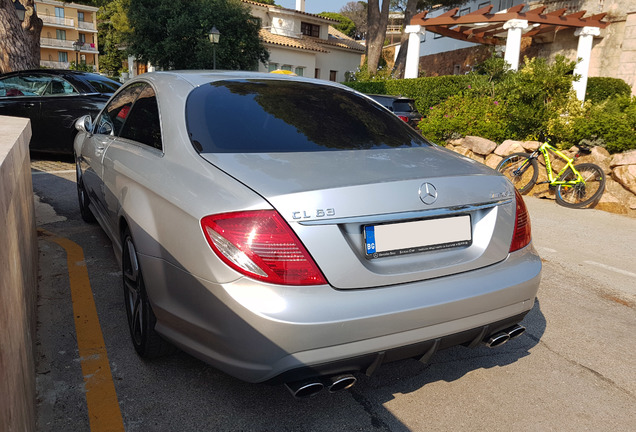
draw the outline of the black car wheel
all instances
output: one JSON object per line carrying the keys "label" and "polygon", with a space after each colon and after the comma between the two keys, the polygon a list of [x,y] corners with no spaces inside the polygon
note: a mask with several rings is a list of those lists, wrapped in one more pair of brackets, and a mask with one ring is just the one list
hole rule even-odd
{"label": "black car wheel", "polygon": [[122,266],[123,276],[124,301],[127,315],[131,338],[136,351],[142,358],[156,358],[174,351],[174,347],[159,336],[155,330],[156,318],[149,302],[145,288],[144,281],[135,246],[130,231],[126,229],[123,236]]}
{"label": "black car wheel", "polygon": [[89,207],[90,200],[84,186],[82,175],[79,162],[76,157],[76,182],[77,186],[78,200],[80,211],[81,216],[84,221],[88,223],[92,223],[96,220]]}

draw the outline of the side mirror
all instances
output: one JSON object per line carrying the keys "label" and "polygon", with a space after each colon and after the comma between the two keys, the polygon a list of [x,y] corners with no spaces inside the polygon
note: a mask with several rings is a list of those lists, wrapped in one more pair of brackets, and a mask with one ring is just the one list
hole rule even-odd
{"label": "side mirror", "polygon": [[88,133],[92,133],[92,120],[90,116],[89,115],[85,115],[85,116],[78,118],[75,123],[75,128],[79,131]]}

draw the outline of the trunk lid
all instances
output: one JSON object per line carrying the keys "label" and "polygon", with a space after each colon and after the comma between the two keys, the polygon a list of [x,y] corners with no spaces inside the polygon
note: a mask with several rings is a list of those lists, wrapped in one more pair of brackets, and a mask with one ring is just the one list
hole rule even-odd
{"label": "trunk lid", "polygon": [[[436,146],[414,148],[296,153],[240,153],[202,154],[205,159],[261,195],[285,218],[304,244],[331,285],[340,289],[377,287],[451,275],[494,264],[507,257],[514,228],[515,203],[514,190],[505,178],[484,165]],[[379,236],[378,243],[397,242],[397,249],[381,254],[366,253],[374,235]],[[441,240],[435,240],[426,248],[419,248],[419,243],[427,244],[428,238],[438,238],[441,231]],[[457,230],[466,233],[460,242],[456,237]]]}

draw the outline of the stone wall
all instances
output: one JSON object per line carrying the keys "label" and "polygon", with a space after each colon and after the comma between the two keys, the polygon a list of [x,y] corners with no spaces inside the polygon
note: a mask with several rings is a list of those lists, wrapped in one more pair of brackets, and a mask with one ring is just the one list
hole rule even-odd
{"label": "stone wall", "polygon": [[[577,157],[575,164],[587,162],[596,164],[602,168],[607,175],[605,192],[594,208],[615,213],[636,217],[636,150],[620,154],[610,155],[603,147],[594,147],[590,154]],[[540,143],[535,141],[517,141],[507,140],[498,145],[492,141],[478,137],[470,136],[455,140],[451,140],[446,147],[458,153],[485,164],[494,169],[504,157],[517,152],[524,152],[529,153],[537,149]],[[546,184],[536,186],[526,195],[551,199],[555,199],[554,191]],[[539,160],[539,176],[537,182],[547,181],[544,158],[540,155]],[[555,174],[564,167],[564,163],[553,157],[551,161]],[[577,148],[573,148],[564,152],[569,158],[575,158]]]}
{"label": "stone wall", "polygon": [[35,431],[35,388],[34,344],[36,327],[37,274],[37,259],[38,255],[29,149],[31,130],[28,118],[0,117],[0,228],[0,335],[0,431]]}

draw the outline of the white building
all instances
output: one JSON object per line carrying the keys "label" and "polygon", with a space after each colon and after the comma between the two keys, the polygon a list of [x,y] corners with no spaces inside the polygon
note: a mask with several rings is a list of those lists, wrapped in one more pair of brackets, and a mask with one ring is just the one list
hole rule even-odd
{"label": "white building", "polygon": [[270,54],[268,65],[259,64],[259,71],[265,72],[279,69],[293,72],[297,75],[341,82],[345,80],[345,74],[358,68],[365,50],[364,46],[330,26],[336,21],[304,12],[304,0],[297,0],[296,6],[297,10],[268,5],[246,0],[241,0],[251,8],[251,14],[261,22],[260,37]]}

